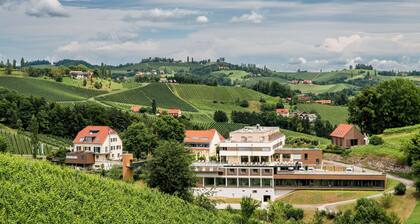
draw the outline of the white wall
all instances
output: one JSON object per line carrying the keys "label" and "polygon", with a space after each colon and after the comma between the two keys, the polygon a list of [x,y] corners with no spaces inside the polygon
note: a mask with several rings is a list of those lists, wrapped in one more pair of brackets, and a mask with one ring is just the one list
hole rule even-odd
{"label": "white wall", "polygon": [[211,195],[217,197],[234,198],[251,197],[256,200],[263,201],[263,196],[266,195],[270,195],[272,201],[273,200],[275,199],[275,192],[274,188],[234,188],[236,187],[229,188],[217,187],[215,188],[194,188],[194,193],[197,194],[201,192],[211,191],[213,194]]}

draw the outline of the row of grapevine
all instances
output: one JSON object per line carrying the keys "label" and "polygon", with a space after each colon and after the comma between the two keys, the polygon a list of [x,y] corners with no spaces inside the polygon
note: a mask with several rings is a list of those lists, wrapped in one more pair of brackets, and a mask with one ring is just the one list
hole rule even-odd
{"label": "row of grapevine", "polygon": [[231,132],[242,128],[246,126],[244,124],[234,123],[230,123],[212,122],[196,122],[198,123],[194,123],[198,128],[203,129],[210,129],[214,128],[215,129],[222,135],[226,137],[228,137],[230,132]]}
{"label": "row of grapevine", "polygon": [[[14,154],[27,155],[32,154],[32,149],[30,141],[30,138],[22,134],[13,133],[13,132],[4,129],[0,129],[0,136],[1,136],[5,137],[8,144],[8,152]],[[38,150],[37,154],[40,155],[46,155],[54,149],[55,147],[49,144],[42,143],[42,139],[41,142],[40,147]]]}
{"label": "row of grapevine", "polygon": [[233,223],[232,217],[228,212],[222,211],[211,212],[188,203],[176,197],[161,193],[156,190],[145,187],[140,187],[136,184],[131,184],[118,180],[112,180],[98,175],[94,175],[55,165],[45,161],[31,160],[0,153],[0,209],[0,223],[82,223],[86,224],[101,223],[152,223],[156,224],[177,223]]}
{"label": "row of grapevine", "polygon": [[153,83],[144,87],[132,89],[118,93],[106,95],[96,98],[101,101],[107,101],[123,103],[128,104],[135,104],[140,105],[151,106],[152,99],[155,99],[158,107],[167,108],[179,108],[185,111],[197,111],[189,103],[185,102],[173,94],[167,85],[159,83]]}
{"label": "row of grapevine", "polygon": [[91,97],[105,93],[105,91],[91,90],[68,85],[52,81],[35,78],[22,77],[6,76],[0,76],[0,86],[13,90],[17,91],[21,94],[29,96],[43,97],[48,100],[53,101],[75,101],[84,100]]}

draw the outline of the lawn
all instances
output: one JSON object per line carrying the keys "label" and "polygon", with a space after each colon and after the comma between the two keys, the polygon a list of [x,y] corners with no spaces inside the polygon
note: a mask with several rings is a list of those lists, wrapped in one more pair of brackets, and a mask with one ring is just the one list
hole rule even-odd
{"label": "lawn", "polygon": [[[87,86],[83,86],[83,79],[76,79],[68,77],[63,77],[63,83],[67,85],[83,88],[95,89],[95,88],[88,79],[87,82]],[[97,82],[101,82],[103,85],[101,90],[111,91],[123,89],[124,88],[122,84],[117,82],[111,81],[111,85],[109,85],[110,81],[97,78],[93,80],[93,83]]]}
{"label": "lawn", "polygon": [[284,129],[281,129],[281,131],[285,136],[286,134],[286,138],[304,138],[317,141],[321,144],[317,147],[323,148],[332,142],[329,139],[316,136],[303,133],[293,131]]}
{"label": "lawn", "polygon": [[151,106],[152,99],[155,99],[158,107],[167,108],[179,108],[185,111],[195,111],[197,110],[188,103],[182,100],[178,97],[173,94],[166,84],[157,83],[153,83],[143,87],[139,88],[135,88],[125,91],[120,92],[113,94],[109,94],[105,96],[98,97],[97,99],[101,101],[109,101],[127,104],[134,104],[138,105]]}
{"label": "lawn", "polygon": [[348,117],[348,112],[347,107],[343,106],[339,106],[327,105],[311,103],[309,104],[298,104],[297,106],[299,110],[307,112],[315,111],[320,114],[320,115],[323,120],[327,120],[331,122],[331,124],[336,125],[342,123],[347,123],[346,121]]}
{"label": "lawn", "polygon": [[299,190],[291,193],[282,198],[277,199],[294,205],[307,204],[321,204],[332,203],[340,201],[343,201],[370,196],[378,193],[378,191],[363,191],[341,190]]}
{"label": "lawn", "polygon": [[[419,224],[420,222],[420,210],[419,201],[417,201],[417,207],[416,204],[416,199],[414,193],[414,189],[412,188],[407,190],[406,194],[402,196],[395,196],[394,195],[392,204],[390,208],[386,209],[389,212],[393,212],[398,215],[403,222],[403,224],[405,220],[407,220],[406,224]],[[341,211],[344,211],[348,209],[353,209],[355,205],[355,203],[339,206],[336,208]],[[379,198],[375,200],[380,200],[380,198]]]}
{"label": "lawn", "polygon": [[344,89],[355,88],[355,86],[349,84],[339,83],[337,84],[320,85],[314,84],[311,85],[307,84],[290,84],[289,86],[294,90],[299,90],[303,93],[312,93],[317,94],[329,92],[336,92],[340,91]]}
{"label": "lawn", "polygon": [[420,131],[420,125],[411,126],[400,128],[388,129],[383,132],[385,133],[377,136],[382,137],[384,141],[384,145],[365,145],[353,147],[351,151],[350,155],[363,155],[361,156],[374,155],[380,157],[387,157],[394,158],[402,162],[406,158],[403,149],[402,151],[402,146],[409,141],[414,135]]}
{"label": "lawn", "polygon": [[78,101],[82,100],[105,93],[106,91],[92,90],[70,86],[65,84],[37,78],[24,77],[10,76],[0,75],[0,86],[9,89],[14,90],[24,95],[30,96],[43,97],[50,101]]}
{"label": "lawn", "polygon": [[227,75],[232,81],[239,80],[243,79],[247,74],[248,76],[248,72],[240,70],[223,70],[219,71],[213,72],[213,74],[221,73]]}

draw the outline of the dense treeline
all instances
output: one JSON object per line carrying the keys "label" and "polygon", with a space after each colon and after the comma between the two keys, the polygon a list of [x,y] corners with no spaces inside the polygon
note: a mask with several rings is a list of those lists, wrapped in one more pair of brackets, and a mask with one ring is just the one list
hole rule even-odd
{"label": "dense treeline", "polygon": [[420,123],[420,88],[415,85],[412,81],[400,78],[382,82],[377,86],[366,88],[355,97],[349,104],[349,122],[358,125],[364,133],[375,134],[381,133],[387,128],[401,127]]}
{"label": "dense treeline", "polygon": [[379,71],[378,74],[384,76],[399,76],[403,74],[405,75],[412,76],[420,76],[420,71],[412,70],[414,71],[404,72],[387,71]]}
{"label": "dense treeline", "polygon": [[373,66],[372,65],[364,64],[356,64],[355,67],[355,69],[360,69],[369,70],[373,70]]}
{"label": "dense treeline", "polygon": [[329,121],[325,121],[321,120],[320,116],[312,123],[307,119],[299,119],[298,117],[294,117],[290,118],[279,116],[274,112],[264,112],[260,113],[254,112],[245,112],[233,111],[231,115],[232,122],[253,125],[259,124],[263,126],[277,126],[281,128],[308,134],[315,134],[321,137],[328,137],[334,128]]}
{"label": "dense treeline", "polygon": [[290,97],[291,97],[297,93],[299,93],[299,91],[293,91],[289,86],[280,84],[280,83],[274,81],[272,82],[268,82],[262,81],[260,80],[259,82],[251,86],[252,89],[259,92],[272,96],[279,96],[283,98]]}
{"label": "dense treeline", "polygon": [[201,84],[213,86],[221,85],[222,86],[228,86],[232,85],[231,80],[223,75],[221,74],[213,74],[206,76],[193,75],[189,74],[178,73],[171,77],[167,79],[170,80],[174,80],[178,83],[197,84]]}
{"label": "dense treeline", "polygon": [[127,113],[114,108],[108,108],[95,104],[77,104],[73,106],[63,106],[55,103],[51,103],[42,98],[30,97],[26,97],[5,89],[0,89],[0,123],[16,129],[28,130],[32,116],[36,116],[39,124],[39,132],[43,134],[50,134],[65,137],[73,137],[83,128],[88,125],[108,125],[119,131],[125,130],[136,118]]}
{"label": "dense treeline", "polygon": [[349,96],[351,96],[355,95],[355,91],[352,89],[343,89],[343,90],[336,92],[329,92],[317,94],[309,93],[305,94],[308,96],[313,100],[332,100],[334,105],[347,105],[347,104],[349,101]]}

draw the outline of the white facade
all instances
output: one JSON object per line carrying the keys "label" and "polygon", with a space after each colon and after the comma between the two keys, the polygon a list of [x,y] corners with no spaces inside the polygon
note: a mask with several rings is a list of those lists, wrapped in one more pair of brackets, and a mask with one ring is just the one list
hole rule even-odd
{"label": "white facade", "polygon": [[243,188],[237,187],[239,188],[233,187],[216,187],[214,188],[196,188],[195,187],[194,192],[198,193],[201,192],[211,192],[211,195],[214,197],[233,198],[237,198],[250,197],[256,200],[263,201],[261,202],[272,200],[274,200],[276,196],[274,188]]}
{"label": "white facade", "polygon": [[115,133],[110,133],[102,144],[98,144],[80,143],[79,144],[75,143],[71,151],[74,152],[80,151],[84,151],[93,152],[95,156],[95,163],[93,166],[94,169],[102,169],[102,165],[105,170],[109,170],[113,166],[121,163],[122,156],[123,152],[123,148],[122,141],[119,136]]}

